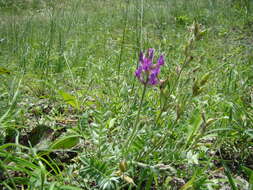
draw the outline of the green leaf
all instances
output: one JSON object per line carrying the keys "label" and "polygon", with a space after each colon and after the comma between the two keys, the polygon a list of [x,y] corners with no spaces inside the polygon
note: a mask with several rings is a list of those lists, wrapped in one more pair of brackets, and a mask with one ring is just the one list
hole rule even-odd
{"label": "green leaf", "polygon": [[67,185],[63,185],[65,186],[61,186],[60,189],[63,190],[83,190],[81,188]]}
{"label": "green leaf", "polygon": [[211,73],[209,72],[207,73],[203,76],[202,77],[199,82],[200,86],[201,86],[205,85],[211,75]]}
{"label": "green leaf", "polygon": [[250,136],[251,139],[253,139],[253,129],[249,129],[244,132],[249,136]]}
{"label": "green leaf", "polygon": [[230,184],[232,190],[238,190],[238,189],[234,181],[232,174],[230,170],[227,166],[223,160],[222,159],[222,164],[225,170],[226,171],[224,171],[226,176],[227,176],[229,184]]}
{"label": "green leaf", "polygon": [[114,119],[110,119],[108,128],[110,129],[114,127],[116,120],[116,118],[112,118]]}
{"label": "green leaf", "polygon": [[184,185],[179,189],[182,190],[187,190],[192,189],[193,185],[195,181],[196,175],[192,175],[194,176]]}
{"label": "green leaf", "polygon": [[0,151],[1,151],[7,148],[12,147],[18,147],[24,149],[29,150],[29,148],[25,146],[18,144],[13,143],[10,143],[6,144],[0,146]]}
{"label": "green leaf", "polygon": [[249,181],[250,187],[251,190],[253,190],[253,170],[250,175]]}
{"label": "green leaf", "polygon": [[0,75],[3,74],[10,74],[10,71],[2,67],[0,67]]}
{"label": "green leaf", "polygon": [[19,158],[15,156],[14,155],[12,159],[11,157],[11,161],[15,163],[16,163],[16,165],[29,168],[30,169],[37,169],[38,167],[38,166],[28,160],[22,159],[24,158]]}
{"label": "green leaf", "polygon": [[[14,184],[27,185],[29,182],[29,178],[25,177],[12,177],[12,180],[16,183]],[[10,183],[10,179],[6,179],[6,181],[4,182]]]}
{"label": "green leaf", "polygon": [[199,164],[198,158],[198,154],[194,154],[191,150],[188,152],[187,153],[187,158],[188,164]]}
{"label": "green leaf", "polygon": [[61,90],[60,89],[59,93],[65,102],[73,107],[77,109],[79,109],[79,104],[77,98],[74,96]]}
{"label": "green leaf", "polygon": [[188,127],[187,141],[185,142],[187,142],[186,145],[192,144],[191,143],[196,135],[202,123],[202,119],[201,115],[198,111],[194,113],[192,119],[191,118],[191,123]]}
{"label": "green leaf", "polygon": [[65,136],[59,139],[58,139],[50,145],[49,149],[69,149],[73,147],[79,143],[79,140],[80,136],[78,135],[73,135],[69,136]]}
{"label": "green leaf", "polygon": [[248,188],[251,190],[253,190],[253,170],[247,167],[243,166],[242,167],[242,168],[247,175],[248,175],[250,187]]}

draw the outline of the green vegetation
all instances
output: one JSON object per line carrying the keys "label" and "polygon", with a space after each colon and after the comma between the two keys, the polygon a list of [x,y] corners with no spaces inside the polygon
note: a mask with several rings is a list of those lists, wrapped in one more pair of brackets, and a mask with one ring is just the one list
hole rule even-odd
{"label": "green vegetation", "polygon": [[[253,3],[249,0],[93,0],[25,0],[0,0],[0,165],[0,189],[61,190],[96,189],[119,189],[214,190],[218,189],[253,190],[253,38]],[[145,52],[149,48],[155,48],[155,63],[160,54],[164,54],[165,64],[161,69],[159,77],[163,82],[157,85],[144,85],[133,75],[138,66],[140,50]]]}

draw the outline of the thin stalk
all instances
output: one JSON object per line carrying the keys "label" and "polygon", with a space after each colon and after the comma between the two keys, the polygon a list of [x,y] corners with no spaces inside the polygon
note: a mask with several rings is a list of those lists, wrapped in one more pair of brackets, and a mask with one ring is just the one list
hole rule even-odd
{"label": "thin stalk", "polygon": [[9,109],[0,117],[0,123],[4,122],[4,120],[8,117],[11,112],[15,107],[17,102],[17,100],[19,93],[20,87],[22,82],[22,78],[21,78],[18,84],[16,92],[15,92],[11,102],[10,105]]}
{"label": "thin stalk", "polygon": [[141,0],[141,8],[140,23],[140,49],[142,49],[142,40],[143,42],[142,37],[143,24],[143,20],[144,6],[144,0]]}
{"label": "thin stalk", "polygon": [[185,50],[185,56],[182,66],[181,70],[179,72],[175,81],[175,83],[171,90],[169,95],[166,96],[164,103],[156,120],[155,124],[157,124],[160,119],[160,118],[162,114],[166,109],[166,104],[167,106],[166,102],[171,93],[173,92],[176,87],[176,91],[178,91],[179,86],[180,82],[180,79],[182,72],[187,64],[187,63],[191,61],[190,59],[189,61],[190,55],[190,51],[192,48],[193,42],[194,42],[190,37],[189,42],[189,44],[187,46]]}
{"label": "thin stalk", "polygon": [[[182,72],[187,64],[187,56],[186,56],[183,63],[182,67],[176,79],[175,84],[172,89],[171,89],[169,94],[168,94],[162,107],[161,108],[160,112],[156,120],[155,125],[157,124],[160,119],[162,114],[165,110],[166,108],[166,104],[167,106],[166,102],[168,98],[175,88],[178,88],[179,84],[179,82]],[[157,142],[148,152],[144,153],[140,156],[138,157],[141,157],[159,148],[164,142],[169,135],[171,133],[167,132],[160,140],[160,141]],[[172,124],[172,126],[176,124],[177,120],[175,120]]]}
{"label": "thin stalk", "polygon": [[138,110],[138,112],[135,122],[134,126],[136,127],[139,119],[141,109],[143,102],[147,87],[147,84],[145,84],[143,90],[140,103]]}
{"label": "thin stalk", "polygon": [[124,22],[124,27],[122,36],[122,40],[120,50],[120,54],[118,60],[118,82],[120,77],[121,63],[123,54],[125,39],[127,26],[128,20],[129,1],[127,1],[127,4],[125,8],[126,9],[125,12],[124,17],[125,15]]}
{"label": "thin stalk", "polygon": [[185,59],[181,69],[176,79],[175,84],[170,91],[171,92],[167,95],[163,105],[161,108],[160,112],[156,120],[155,124],[157,124],[160,119],[160,118],[162,114],[165,110],[166,108],[166,104],[167,106],[166,102],[168,98],[175,88],[176,86],[178,89],[179,80],[181,76],[183,69],[184,69],[187,62],[187,59]]}
{"label": "thin stalk", "polygon": [[138,126],[140,114],[143,102],[147,87],[147,83],[145,83],[143,89],[141,99],[139,106],[138,111],[134,125],[133,131],[132,132],[129,138],[128,139],[127,143],[125,147],[126,147],[127,150],[128,148],[131,144],[135,137],[139,128],[139,124]]}
{"label": "thin stalk", "polygon": [[73,72],[72,72],[67,58],[65,54],[63,54],[64,59],[70,74],[72,81],[74,87],[73,87],[75,91],[75,94],[74,95],[76,99],[76,101],[75,101],[77,105],[77,108],[80,109],[79,98],[77,92],[77,88],[75,86],[75,80]]}
{"label": "thin stalk", "polygon": [[[143,40],[142,35],[143,27],[143,23],[144,7],[144,0],[141,0],[140,5],[138,0],[136,2],[136,21],[135,25],[136,31],[136,58],[137,58],[139,54],[142,49]],[[133,92],[135,87],[135,82],[133,82],[132,89],[131,91]],[[137,69],[139,64],[139,59],[135,59],[138,60],[136,63],[136,69]],[[139,10],[140,7],[140,12]],[[135,101],[134,102],[135,104]]]}

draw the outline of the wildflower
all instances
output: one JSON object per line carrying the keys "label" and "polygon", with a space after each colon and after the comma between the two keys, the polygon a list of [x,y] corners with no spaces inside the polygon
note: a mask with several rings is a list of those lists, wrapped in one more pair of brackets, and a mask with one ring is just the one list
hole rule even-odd
{"label": "wildflower", "polygon": [[146,84],[151,85],[156,85],[161,82],[160,81],[158,78],[158,76],[160,72],[160,68],[163,64],[164,66],[164,56],[162,55],[161,54],[156,64],[153,64],[154,53],[154,49],[153,48],[149,48],[146,56],[141,51],[139,61],[139,65],[136,71],[135,70],[135,75],[140,81],[141,82],[146,85]]}

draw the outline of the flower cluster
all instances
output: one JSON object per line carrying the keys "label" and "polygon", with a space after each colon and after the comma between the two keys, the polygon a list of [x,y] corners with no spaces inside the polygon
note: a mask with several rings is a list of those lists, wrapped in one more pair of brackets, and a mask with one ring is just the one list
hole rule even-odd
{"label": "flower cluster", "polygon": [[148,49],[146,56],[141,51],[139,61],[139,65],[136,71],[135,70],[135,75],[139,80],[141,82],[146,85],[146,84],[151,85],[156,85],[160,83],[158,76],[160,72],[160,68],[163,64],[164,66],[164,56],[162,55],[160,55],[159,60],[158,58],[157,64],[153,64],[154,50],[155,49],[152,48]]}

